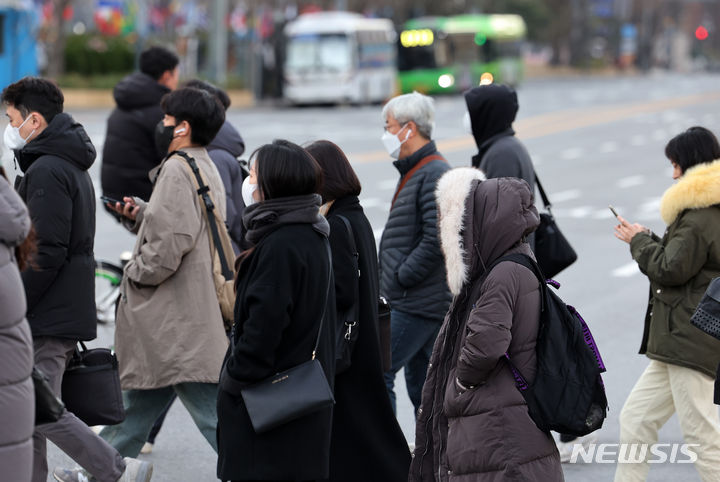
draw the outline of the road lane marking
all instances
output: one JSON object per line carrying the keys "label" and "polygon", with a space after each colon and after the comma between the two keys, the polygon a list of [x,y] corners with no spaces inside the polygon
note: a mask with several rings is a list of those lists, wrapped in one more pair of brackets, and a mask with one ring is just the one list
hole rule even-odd
{"label": "road lane marking", "polygon": [[603,153],[612,153],[618,150],[618,146],[617,142],[611,141],[605,141],[600,147],[600,151]]}
{"label": "road lane marking", "polygon": [[560,153],[560,157],[565,160],[572,160],[581,158],[584,154],[584,149],[580,148],[569,148],[564,150]]}
{"label": "road lane marking", "polygon": [[644,184],[645,180],[645,177],[641,175],[637,175],[633,176],[629,176],[624,178],[619,179],[616,183],[616,187],[623,189],[633,187]]}
{"label": "road lane marking", "polygon": [[634,276],[641,273],[636,262],[634,261],[624,265],[620,267],[613,270],[612,273],[612,277],[626,278]]}
{"label": "road lane marking", "polygon": [[636,135],[631,138],[630,144],[634,146],[642,146],[646,144],[646,140],[645,136],[641,135]]}
{"label": "road lane marking", "polygon": [[374,197],[370,198],[365,198],[360,200],[361,204],[364,208],[373,208],[382,206],[384,204],[384,200],[380,198]]}
{"label": "road lane marking", "polygon": [[[682,114],[678,112],[669,110],[701,104],[709,105],[720,101],[720,91],[714,91],[665,99],[595,108],[577,108],[543,114],[537,116],[521,119],[514,123],[514,128],[519,138],[526,140],[544,137],[583,128],[596,126],[633,118],[644,114],[661,113],[664,123],[682,119]],[[447,156],[451,153],[475,148],[474,139],[469,135],[435,141],[440,152]],[[369,151],[349,154],[348,158],[352,160],[352,164],[357,164],[383,162],[391,162],[387,152],[383,150]]]}
{"label": "road lane marking", "polygon": [[589,206],[580,206],[570,210],[569,217],[579,219],[586,218],[593,212],[593,208]]}
{"label": "road lane marking", "polygon": [[550,197],[553,203],[554,204],[563,202],[575,199],[580,198],[582,194],[579,189],[572,189],[570,190],[562,191],[555,193],[551,193]]}
{"label": "road lane marking", "polygon": [[655,141],[662,141],[668,139],[668,136],[665,130],[661,129],[656,129],[653,133],[651,138]]}
{"label": "road lane marking", "polygon": [[383,180],[376,183],[376,187],[379,189],[384,190],[393,190],[397,187],[398,183],[399,182],[395,179],[390,179],[386,180]]}

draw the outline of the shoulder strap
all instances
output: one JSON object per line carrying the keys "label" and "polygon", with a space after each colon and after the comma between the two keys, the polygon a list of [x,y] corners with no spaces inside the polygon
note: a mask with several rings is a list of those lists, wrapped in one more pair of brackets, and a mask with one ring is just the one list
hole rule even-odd
{"label": "shoulder strap", "polygon": [[315,360],[321,337],[322,330],[325,320],[326,310],[329,294],[330,285],[332,281],[332,256],[330,248],[329,241],[324,237],[324,244],[326,248],[328,259],[329,264],[328,275],[328,283],[327,285],[325,303],[324,301],[323,309],[315,345],[313,349],[312,354],[311,360]]}
{"label": "shoulder strap", "polygon": [[551,203],[537,175],[533,168],[533,170],[535,181],[535,182],[539,190],[544,207],[550,212],[551,212]]}
{"label": "shoulder strap", "polygon": [[431,162],[436,160],[440,160],[447,163],[447,162],[442,156],[435,154],[424,157],[418,162],[409,172],[405,174],[401,180],[395,193],[391,205],[391,210],[399,194],[404,187],[413,175],[423,167]]}
{"label": "shoulder strap", "polygon": [[[547,296],[545,292],[547,288],[544,278],[536,262],[526,255],[518,253],[515,253],[501,257],[490,266],[494,266],[503,261],[511,261],[526,267],[534,273],[540,283],[541,305],[541,312],[545,310],[545,302]],[[517,388],[523,393],[529,386],[526,379],[512,362],[507,351],[504,356],[513,375]]]}
{"label": "shoulder strap", "polygon": [[215,206],[210,195],[210,188],[205,184],[199,168],[194,158],[182,151],[174,151],[167,156],[169,157],[174,154],[176,154],[183,158],[188,164],[196,179],[198,187],[197,193],[203,201],[206,211],[207,219],[212,237],[215,247],[218,251],[223,277],[227,280],[232,280],[234,276],[229,264],[221,242],[214,211]]}
{"label": "shoulder strap", "polygon": [[355,240],[353,231],[351,225],[349,221],[345,216],[338,214],[335,215],[342,220],[348,232],[351,250],[356,258],[358,265],[358,283],[356,284],[354,304],[353,305],[353,313],[354,319],[349,321],[359,322],[359,280],[361,275],[360,271],[359,262],[359,252]]}

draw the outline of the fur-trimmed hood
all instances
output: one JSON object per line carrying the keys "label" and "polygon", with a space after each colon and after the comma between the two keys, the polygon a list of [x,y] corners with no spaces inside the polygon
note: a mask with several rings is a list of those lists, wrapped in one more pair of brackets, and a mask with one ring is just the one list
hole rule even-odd
{"label": "fur-trimmed hood", "polygon": [[714,161],[697,165],[687,170],[677,183],[667,189],[661,200],[660,207],[660,213],[663,220],[667,225],[671,225],[684,210],[706,208],[720,203],[720,159]]}
{"label": "fur-trimmed hood", "polygon": [[465,284],[483,273],[486,267],[520,241],[523,237],[536,229],[539,224],[539,217],[533,202],[533,195],[526,181],[514,178],[503,178],[486,180],[482,172],[473,168],[457,168],[448,172],[439,180],[436,193],[439,216],[439,231],[441,244],[445,259],[449,286],[452,293],[458,295]]}

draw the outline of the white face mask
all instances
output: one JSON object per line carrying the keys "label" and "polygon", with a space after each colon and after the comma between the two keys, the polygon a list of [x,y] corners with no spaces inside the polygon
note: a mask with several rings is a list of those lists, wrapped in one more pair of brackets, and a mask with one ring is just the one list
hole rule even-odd
{"label": "white face mask", "polygon": [[3,141],[6,147],[11,150],[19,150],[23,148],[26,144],[28,139],[35,133],[35,129],[25,138],[23,138],[19,131],[22,126],[31,118],[28,116],[19,127],[13,127],[9,122],[4,132]]}
{"label": "white face mask", "polygon": [[471,135],[473,134],[472,129],[472,125],[470,116],[469,112],[465,112],[464,117],[463,115],[462,123],[464,132]]}
{"label": "white face mask", "polygon": [[[397,136],[387,131],[384,132],[381,138],[382,143],[391,157],[395,159],[398,159],[400,153],[401,145],[407,141],[411,132],[412,131],[408,130],[404,140],[400,141]],[[401,131],[402,129],[408,124],[406,124],[401,127]]]}
{"label": "white face mask", "polygon": [[253,196],[254,192],[258,190],[258,185],[255,183],[250,184],[250,178],[248,175],[243,182],[242,187],[242,197],[246,207],[247,207],[257,202]]}

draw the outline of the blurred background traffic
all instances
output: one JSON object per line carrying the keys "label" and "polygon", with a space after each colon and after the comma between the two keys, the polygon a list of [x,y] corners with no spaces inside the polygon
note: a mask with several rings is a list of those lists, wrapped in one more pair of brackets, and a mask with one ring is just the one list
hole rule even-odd
{"label": "blurred background traffic", "polygon": [[281,99],[289,103],[378,103],[397,93],[415,90],[429,94],[456,93],[482,82],[500,82],[517,85],[525,79],[560,72],[640,72],[657,68],[685,72],[720,69],[720,6],[716,0],[455,0],[444,2],[425,0],[265,0],[1,0],[0,5],[0,86],[4,86],[27,75],[42,75],[56,79],[63,89],[109,89],[135,68],[139,53],[149,45],[165,45],[180,54],[182,78],[205,78],[229,89],[245,91],[248,100]]}

